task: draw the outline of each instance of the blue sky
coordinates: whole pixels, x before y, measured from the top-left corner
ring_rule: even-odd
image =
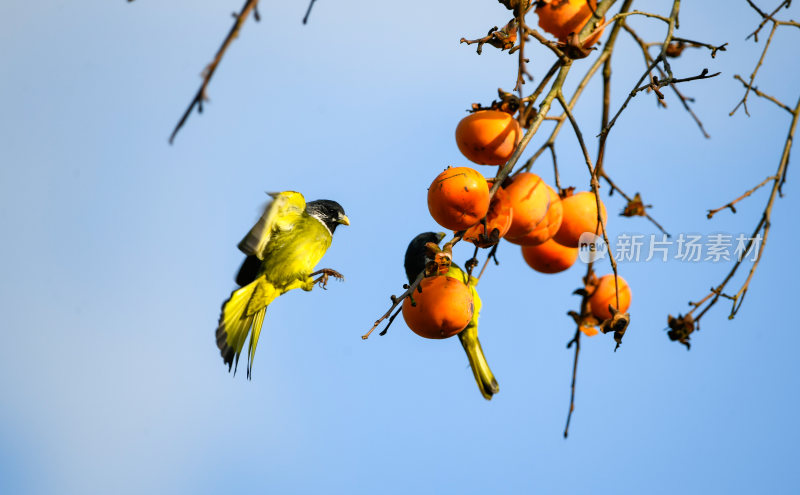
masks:
[[[575,328],[565,313],[575,307],[581,267],[550,277],[528,270],[515,246],[503,245],[482,282],[481,340],[501,390],[490,403],[480,397],[456,340],[426,342],[397,321],[386,336],[359,339],[404,283],[401,261],[408,240],[420,231],[439,229],[427,214],[425,195],[430,180],[448,165],[468,165],[453,142],[454,127],[472,102],[487,103],[515,82],[515,57],[487,48],[480,57],[457,40],[480,35],[509,19],[505,8],[492,1],[376,3],[319,1],[304,28],[304,2],[263,3],[261,23],[248,22],[211,83],[205,114],[193,115],[170,148],[166,138],[199,84],[198,76],[230,26],[236,2],[7,1],[0,4],[0,93],[5,97],[0,122],[0,295],[6,352],[0,364],[0,490],[4,493],[362,493],[627,493],[790,492],[800,481],[796,467],[798,366],[793,346],[798,202],[792,173],[775,210],[767,252],[738,318],[727,321],[727,304],[711,310],[690,352],[665,338],[666,315],[682,311],[728,272],[728,263],[627,263],[621,269],[633,292],[632,325],[616,354],[610,336],[584,339],[571,437],[562,439],[573,354],[564,348]],[[767,198],[765,189],[709,222],[704,215],[775,172],[789,122],[786,113],[752,98],[749,117],[727,115],[743,93],[733,74],[749,75],[763,45],[743,40],[760,19],[742,2],[731,2],[723,20],[712,2],[683,2],[680,36],[730,45],[713,60],[702,50],[689,50],[672,64],[677,74],[689,76],[706,67],[723,75],[683,86],[713,138],[706,141],[669,92],[669,110],[658,110],[651,95],[637,95],[610,136],[606,167],[621,187],[655,205],[651,212],[673,233],[751,232]],[[348,278],[324,291],[289,293],[270,306],[250,382],[228,375],[212,339],[221,302],[228,296],[241,256],[234,246],[254,221],[268,191],[288,189],[342,202],[353,225],[339,230],[321,266],[336,268]],[[759,87],[794,105],[800,81],[794,50],[797,31],[780,31],[760,73]],[[617,108],[643,69],[641,55],[624,35],[614,62],[613,108]],[[574,137],[565,129],[557,145],[563,183],[588,188],[586,169]],[[600,86],[594,82],[575,112],[589,137],[599,124]],[[653,233],[648,222],[609,215],[611,233]],[[653,41],[664,35],[658,21],[637,19],[630,22]],[[539,47],[531,50],[531,70],[539,78],[552,61]],[[552,182],[549,159],[533,170]],[[666,14],[671,2],[659,0],[645,6]],[[611,213],[624,207],[617,195],[605,200]],[[587,61],[579,61],[567,84],[574,84]]]

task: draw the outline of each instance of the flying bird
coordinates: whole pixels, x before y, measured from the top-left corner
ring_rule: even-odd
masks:
[[[332,269],[313,270],[331,244],[334,231],[338,225],[350,225],[349,220],[340,204],[330,200],[321,200],[306,202],[302,194],[291,190],[278,193],[268,193],[273,199],[266,207],[262,216],[237,246],[247,256],[241,266],[236,277],[236,282],[239,286],[223,304],[216,335],[217,345],[226,364],[236,372],[240,355],[249,333],[247,376],[250,380],[255,352],[267,307],[274,299],[290,290],[300,288],[309,292],[318,282],[324,289],[330,276],[343,280],[342,275]]]
[[[457,334],[467,356],[476,382],[481,393],[485,399],[490,400],[494,394],[499,393],[499,386],[485,358],[478,336],[478,323],[481,301],[476,289],[477,279],[467,274],[456,263],[451,263],[447,276],[460,280],[468,286],[473,298],[474,310],[472,318],[465,329]],[[408,246],[405,256],[404,266],[409,283],[412,283],[423,270],[428,262],[426,244],[430,242],[438,245],[444,237],[443,233],[426,232],[415,237]]]

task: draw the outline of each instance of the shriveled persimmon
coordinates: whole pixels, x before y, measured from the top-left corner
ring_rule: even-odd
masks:
[[[561,226],[563,214],[563,208],[561,204],[561,200],[556,191],[550,185],[545,184],[549,194],[549,205],[545,217],[539,222],[535,228],[523,236],[515,237],[506,236],[505,239],[514,244],[523,245],[535,245],[543,243],[554,236]]]
[[[508,231],[511,225],[513,217],[513,210],[510,205],[506,191],[502,188],[499,188],[491,200],[488,212],[484,220],[480,221],[468,229],[465,233],[463,239],[476,245],[483,248],[495,245]],[[487,184],[491,188],[493,181],[488,179]]]
[[[580,236],[586,232],[600,235],[601,231],[598,224],[597,201],[595,194],[589,191],[580,192],[573,194],[568,191],[566,197],[562,197],[561,202],[563,213],[561,226],[553,237],[554,240],[563,245],[570,247],[578,247]],[[604,204],[600,201],[602,219],[605,224],[607,218],[607,214]]]
[[[540,2],[535,11],[539,18],[538,24],[542,29],[556,37],[559,41],[566,42],[570,33],[578,34],[584,26],[593,17],[593,11],[596,7],[596,0],[591,0],[591,9],[586,0],[550,0],[548,1]],[[603,33],[602,27],[589,35],[583,42],[583,47],[588,48],[597,42]]]
[[[442,226],[448,229],[457,231],[467,229],[486,216],[490,203],[489,188],[485,178],[477,171],[468,167],[453,167],[447,169],[434,179],[429,189],[427,198],[429,211],[434,220]]]
[[[551,274],[562,272],[572,266],[578,258],[578,248],[572,248],[564,246],[550,239],[543,243],[535,245],[522,246],[522,253],[525,260],[528,265],[535,270],[542,273]]]
[[[420,284],[421,292],[415,290],[413,294],[403,301],[402,311],[404,319],[411,330],[420,336],[431,339],[444,339],[457,334],[465,328],[471,319],[474,311],[473,300],[468,286],[460,280],[443,275],[424,278]]]
[[[619,307],[617,304],[615,278],[613,274],[608,274],[599,279],[588,301],[590,310],[595,317],[601,321],[611,318],[612,315],[609,309],[609,304],[624,314],[629,309],[631,301],[631,289],[625,280],[621,277],[617,276],[619,287]]]
[[[497,110],[479,110],[462,119],[457,126],[455,134],[457,146],[464,156],[474,163],[482,165],[501,165],[506,163],[513,153],[522,136],[522,131],[518,122],[508,113]]]
[[[515,238],[524,236],[531,232],[546,217],[550,201],[548,190],[546,185],[538,175],[527,172],[517,174],[505,188],[510,205],[514,212],[511,226],[505,236]]]

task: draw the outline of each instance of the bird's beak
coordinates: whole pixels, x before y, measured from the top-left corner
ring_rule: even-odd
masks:
[[[349,226],[350,224],[349,218],[345,215],[343,215],[339,217],[340,218],[336,221],[340,224],[344,225]]]
[[[443,232],[439,232],[436,234],[438,238],[437,244],[443,240],[446,236],[447,235]]]
[[[278,197],[281,194],[278,192],[266,192],[267,195],[274,199]]]

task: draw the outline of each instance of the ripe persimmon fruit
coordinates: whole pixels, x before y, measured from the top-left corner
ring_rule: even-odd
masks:
[[[563,214],[561,226],[553,237],[554,240],[563,245],[570,247],[578,247],[581,234],[587,232],[600,235],[601,230],[597,220],[597,199],[593,192],[586,191],[573,194],[569,194],[561,199]],[[600,200],[602,219],[605,225],[607,214],[604,204]]]
[[[617,306],[615,278],[613,274],[608,274],[599,279],[588,301],[590,311],[598,320],[602,321],[612,317],[609,307],[610,304],[620,312],[625,313],[629,309],[631,301],[631,291],[629,286],[625,280],[621,277],[617,276],[619,287],[619,306]]]
[[[427,200],[430,214],[437,223],[448,229],[458,231],[466,229],[470,227],[486,216],[490,204],[489,187],[485,178],[477,171],[468,167],[453,167],[447,169],[436,177],[428,190]]]
[[[471,319],[474,311],[473,300],[468,286],[460,280],[443,275],[424,278],[420,283],[421,291],[415,290],[411,296],[404,298],[402,309],[403,317],[411,330],[420,336],[431,339],[444,339],[457,334],[465,328]]]
[[[538,4],[535,11],[539,18],[538,24],[542,29],[556,37],[559,41],[566,42],[570,33],[578,34],[584,26],[592,17],[592,11],[596,8],[597,0],[591,0],[591,9],[585,0],[547,0]],[[598,41],[602,34],[603,27],[592,32],[583,42],[583,47],[588,48]]]
[[[522,246],[522,253],[525,260],[528,265],[535,270],[542,273],[551,274],[562,272],[572,266],[578,258],[578,248],[573,248],[564,246],[551,239],[537,245],[532,245]]]
[[[499,188],[491,200],[488,212],[485,218],[466,230],[463,239],[474,244],[479,247],[485,248],[495,245],[507,232],[511,225],[513,217],[513,211],[508,200],[507,194],[503,188]],[[491,179],[486,182],[490,188],[495,180]]]
[[[508,113],[497,110],[479,110],[462,119],[458,124],[455,133],[457,146],[464,156],[474,163],[482,165],[501,165],[506,163],[513,153],[522,136],[522,131],[518,122]]]
[[[506,234],[506,240],[514,244],[521,245],[535,245],[543,243],[554,236],[561,226],[563,215],[563,208],[561,204],[561,199],[553,188],[545,184],[549,194],[549,206],[543,220],[539,222],[535,228],[525,235],[517,237],[511,237]]]
[[[516,174],[505,188],[509,203],[514,212],[511,226],[506,235],[508,237],[517,238],[529,234],[544,219],[547,213],[550,201],[550,197],[546,185],[538,175],[527,172]]]

